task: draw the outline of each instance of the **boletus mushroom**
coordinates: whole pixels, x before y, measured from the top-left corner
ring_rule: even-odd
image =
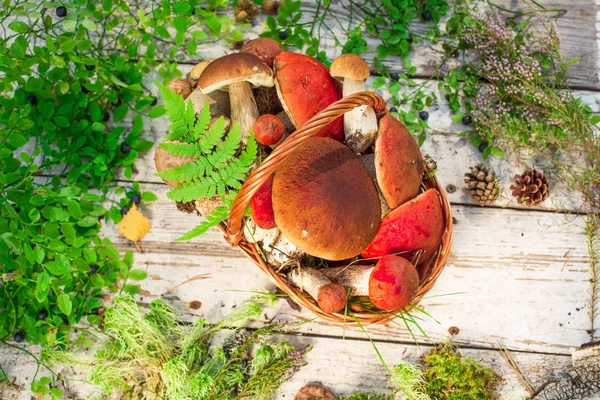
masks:
[[[312,298],[316,300],[321,310],[327,313],[333,313],[341,311],[345,307],[347,300],[347,296],[346,291],[341,284],[333,282],[329,279],[319,270],[312,268],[302,266],[298,266],[290,271],[287,276],[289,281],[295,286],[302,290],[307,292]]]
[[[188,98],[192,91],[192,87],[189,82],[185,79],[181,78],[176,78],[169,81],[166,86],[170,89],[174,90],[177,94],[181,95],[184,99]]]
[[[186,76],[186,78],[192,87],[193,88],[197,87],[197,82],[200,76],[204,70],[210,63],[211,62],[207,60],[197,63],[190,71]]]
[[[251,199],[250,204],[251,215],[257,226],[263,229],[271,229],[276,227],[272,203],[272,192],[273,176],[271,176],[258,190]]]
[[[246,43],[241,47],[240,52],[249,53],[256,55],[264,64],[272,68],[276,56],[285,50],[278,42],[273,39],[260,37],[256,39],[251,40]]]
[[[375,144],[375,163],[378,186],[390,208],[394,209],[407,201],[416,197],[419,192],[424,171],[424,161],[418,145],[413,137],[404,125],[390,114],[386,114],[379,122],[379,130]]]
[[[272,199],[276,225],[289,240],[308,254],[328,260],[344,260],[358,255],[372,241],[380,222],[380,203],[375,185],[368,172],[356,154],[346,146],[332,139],[316,137],[307,140],[294,152],[285,159],[275,172]]]
[[[161,147],[157,147],[155,152],[154,159],[156,169],[159,174],[163,171],[167,169],[175,167],[186,163],[195,161],[194,157],[182,157],[176,156],[168,152]],[[163,179],[163,180],[168,186],[173,188],[179,186],[180,183],[170,181]]]
[[[341,94],[338,89],[326,66],[309,56],[291,52],[283,52],[276,56],[274,64],[275,74],[275,84],[279,98],[284,110],[295,127],[299,127],[312,117],[334,102],[341,98]],[[344,136],[343,129],[343,120],[340,116],[320,131],[316,136],[332,138],[341,142]]]
[[[268,146],[272,146],[278,143],[283,137],[286,131],[283,121],[277,116],[269,114],[265,114],[260,116],[255,122],[253,128],[253,133],[258,143]]]
[[[263,63],[256,55],[249,53],[237,53],[222,57],[210,63],[203,72],[198,81],[198,86],[204,94],[209,94],[216,90],[227,87],[229,92],[231,112],[231,125],[238,124],[243,143],[245,143],[250,135],[251,129],[255,121],[259,116],[251,85],[273,87],[273,74],[270,68]]]
[[[350,296],[367,296],[375,306],[383,310],[390,311],[400,310],[410,304],[419,287],[419,276],[417,270],[407,259],[394,255],[387,255],[380,258],[375,266],[361,265],[354,265],[325,269],[321,270],[324,275],[333,281],[339,283],[347,289]]]
[[[346,143],[349,147],[357,153],[361,153],[368,149],[374,140],[377,134],[377,118],[372,107],[368,106],[360,106],[344,114],[344,132]],[[332,77],[343,79],[343,96],[345,97],[356,92],[365,91],[365,81],[370,75],[369,66],[363,58],[355,54],[350,53],[339,56],[331,65],[330,72]]]

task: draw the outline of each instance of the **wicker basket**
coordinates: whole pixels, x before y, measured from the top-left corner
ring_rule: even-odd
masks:
[[[379,120],[387,111],[387,104],[381,96],[373,92],[358,92],[337,101],[320,112],[303,125],[272,152],[248,178],[239,192],[231,208],[228,220],[218,226],[224,234],[226,241],[234,247],[238,247],[249,258],[283,291],[289,295],[296,303],[310,310],[322,319],[332,322],[342,322],[349,325],[358,324],[353,318],[349,318],[342,313],[324,313],[314,300],[288,282],[286,277],[264,262],[255,245],[244,237],[243,220],[245,212],[253,195],[268,179],[282,161],[304,142],[334,120],[354,108],[363,105],[372,106]],[[425,265],[420,267],[428,271],[420,283],[418,291],[412,304],[416,305],[433,286],[444,267],[450,253],[453,234],[451,208],[445,193],[437,178],[433,176],[423,180],[422,190],[433,188],[438,190],[442,201],[446,229],[436,255]],[[360,324],[384,323],[394,318],[396,313],[380,312],[374,313],[360,312],[353,315]]]

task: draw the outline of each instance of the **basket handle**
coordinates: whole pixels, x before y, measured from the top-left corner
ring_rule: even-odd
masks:
[[[310,119],[280,144],[249,176],[238,193],[231,207],[226,225],[225,238],[232,246],[236,246],[243,237],[243,229],[242,222],[245,211],[249,205],[251,199],[257,191],[269,178],[279,165],[305,141],[313,136],[326,126],[345,113],[359,106],[366,105],[373,108],[378,119],[382,117],[387,111],[387,103],[378,93],[363,91],[354,93],[331,104]]]

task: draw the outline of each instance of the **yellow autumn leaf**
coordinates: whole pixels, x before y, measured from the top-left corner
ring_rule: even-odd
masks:
[[[137,243],[140,240],[148,233],[151,227],[150,221],[137,208],[136,204],[134,202],[131,208],[118,224],[118,230],[121,235],[130,240],[135,244],[139,251],[141,251]]]

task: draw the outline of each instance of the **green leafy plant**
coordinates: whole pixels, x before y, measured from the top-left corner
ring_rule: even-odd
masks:
[[[214,324],[209,324],[205,319],[198,319],[192,324],[187,324],[180,320],[172,308],[160,300],[153,301],[147,314],[128,295],[116,298],[111,307],[107,309],[105,326],[109,341],[95,356],[91,380],[109,394],[117,390],[123,395],[138,393],[145,398],[198,399],[268,399],[281,384],[290,379],[303,364],[302,357],[309,349],[298,349],[286,342],[271,340],[272,335],[282,332],[284,325],[279,324],[266,326],[251,332],[240,328],[251,319],[261,316],[261,306],[272,303],[272,297],[261,296],[239,307],[232,313]],[[220,348],[213,343],[213,336],[226,328],[233,331]]]
[[[450,400],[469,399],[494,399],[494,387],[498,381],[493,371],[482,366],[472,359],[463,357],[450,341],[435,348],[422,357],[426,365],[423,372],[426,385],[426,392],[432,399],[446,399]]]
[[[164,104],[164,110],[171,123],[166,142],[160,144],[161,148],[178,157],[191,157],[196,160],[163,170],[157,174],[160,178],[182,184],[168,191],[167,196],[174,201],[185,202],[217,196],[224,205],[218,207],[199,225],[177,240],[187,240],[202,234],[227,218],[228,212],[237,192],[254,163],[258,152],[258,146],[252,135],[244,145],[241,139],[239,128],[235,123],[226,134],[224,118],[220,118],[210,126],[209,105],[205,104],[201,112],[196,116],[191,100],[186,103],[180,95],[157,82]]]

